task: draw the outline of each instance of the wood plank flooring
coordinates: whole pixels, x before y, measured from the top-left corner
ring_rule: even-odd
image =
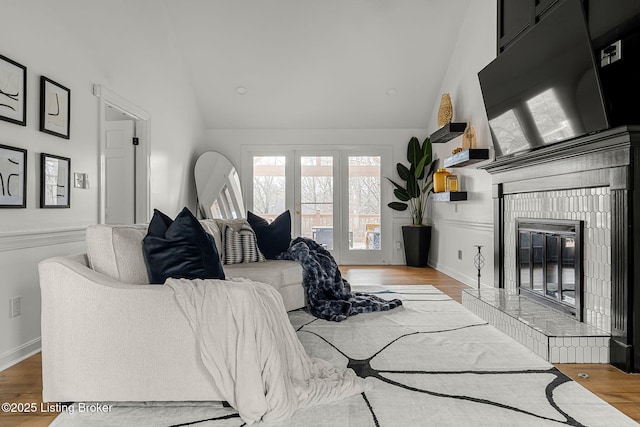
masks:
[[[0,412],[0,426],[13,427],[33,427],[48,426],[57,414],[40,412],[42,384],[41,375],[41,355],[39,353],[12,367],[0,372],[0,403],[35,403],[38,409],[36,413],[17,414]],[[627,374],[609,365],[597,364],[557,364],[558,369],[636,421],[640,422],[640,374]],[[401,266],[340,266],[343,276],[353,284],[386,285],[403,285],[432,284],[457,301],[461,303],[461,290],[468,286],[438,271],[428,268],[420,268]],[[579,377],[581,373],[589,375],[588,379]]]
[[[42,400],[41,353],[37,354],[1,372],[0,373],[0,403],[14,403],[31,404],[35,403],[37,408],[37,412],[24,412],[8,413],[4,411],[0,411],[0,426],[13,427],[31,427],[48,426],[58,414],[42,412],[41,409]]]

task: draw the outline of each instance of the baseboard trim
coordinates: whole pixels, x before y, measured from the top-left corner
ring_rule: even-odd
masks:
[[[86,227],[73,227],[75,228],[56,229],[29,231],[24,231],[9,233],[0,233],[0,251],[8,251],[38,247],[53,245],[58,245],[68,243],[84,242],[85,237]]]
[[[457,280],[469,286],[473,287],[477,287],[477,276],[473,277],[462,274],[458,271],[440,263],[434,264],[429,264],[429,266]],[[491,286],[482,282],[482,276],[480,282],[482,286]]]
[[[28,358],[41,351],[41,337],[39,337],[19,346],[0,355],[0,371],[3,371]]]

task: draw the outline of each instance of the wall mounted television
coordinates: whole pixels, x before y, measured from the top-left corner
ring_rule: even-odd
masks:
[[[510,155],[531,150],[608,128],[609,124],[582,3],[578,0],[565,0],[477,74],[478,75],[497,157]]]

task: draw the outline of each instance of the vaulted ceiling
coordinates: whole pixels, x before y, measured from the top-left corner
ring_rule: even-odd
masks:
[[[330,129],[427,128],[432,111],[440,96],[440,86],[470,0],[164,0],[165,12],[171,27],[172,36],[192,83],[207,129],[257,128]]]

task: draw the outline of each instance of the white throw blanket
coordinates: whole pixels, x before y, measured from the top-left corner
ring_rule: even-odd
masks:
[[[174,290],[178,303],[186,315],[199,343],[202,361],[212,376],[216,386],[248,425],[258,421],[277,421],[291,417],[296,410],[302,407],[328,403],[363,392],[371,387],[370,383],[359,377],[350,369],[337,368],[325,361],[308,356],[290,323],[280,295],[272,286],[244,279],[222,280],[204,279],[168,279],[166,284]]]

